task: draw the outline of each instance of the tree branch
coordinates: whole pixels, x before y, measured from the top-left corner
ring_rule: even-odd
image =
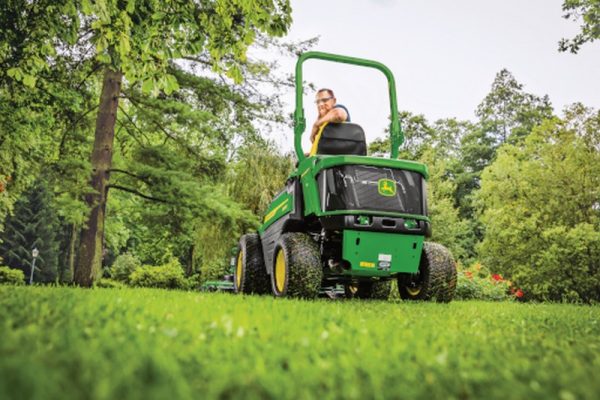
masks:
[[[129,115],[119,103],[118,107],[135,129],[148,141],[148,139],[144,134],[144,132],[140,129]],[[130,133],[129,130],[125,129]],[[138,143],[140,143],[139,140]]]
[[[120,190],[131,193],[148,200],[164,203],[170,203],[166,200],[162,199],[153,197],[149,195],[144,194],[134,189],[118,185],[113,184],[109,184],[108,186],[107,184],[107,190],[112,188]]]
[[[195,156],[196,152],[184,142],[171,133],[158,122],[154,118],[150,118],[150,121],[161,131],[169,138],[177,143],[185,149],[190,155]],[[141,105],[144,105],[132,96],[125,94],[132,105],[138,108],[138,109],[142,109]]]
[[[134,173],[124,170],[116,168],[112,168],[107,171],[109,172],[113,172],[122,173],[137,179],[145,183],[150,184],[147,179],[144,178]]]
[[[65,144],[66,138],[71,131],[71,129],[75,128],[78,123],[82,120],[90,113],[95,110],[99,107],[99,104],[93,106],[82,114],[65,129],[64,133],[63,133],[59,147],[59,152],[61,155]]]

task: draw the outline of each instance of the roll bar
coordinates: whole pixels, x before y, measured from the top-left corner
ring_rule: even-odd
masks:
[[[300,55],[296,64],[295,88],[296,90],[296,105],[294,115],[294,145],[299,162],[306,158],[302,149],[301,140],[302,135],[306,127],[306,123],[303,106],[303,91],[302,64],[307,60],[311,58],[373,68],[382,71],[388,80],[388,88],[390,100],[391,121],[390,126],[391,149],[390,158],[394,159],[398,158],[398,149],[404,139],[399,121],[396,94],[395,81],[392,72],[384,65],[376,61],[322,52],[305,52]]]

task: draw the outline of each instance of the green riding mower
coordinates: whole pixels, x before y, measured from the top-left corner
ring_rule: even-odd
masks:
[[[431,224],[428,214],[426,196],[427,166],[416,162],[397,159],[403,137],[398,118],[395,83],[392,72],[380,62],[319,52],[306,52],[299,57],[296,67],[296,107],[294,117],[295,149],[298,159],[297,169],[289,176],[283,190],[277,194],[265,213],[262,224],[256,233],[250,233],[241,237],[234,263],[234,290],[238,293],[273,294],[277,297],[314,298],[326,288],[343,287],[347,297],[379,299],[387,299],[390,295],[392,279],[396,279],[400,297],[404,299],[448,302],[452,300],[456,285],[456,265],[450,252],[441,245],[425,241],[431,234]],[[355,123],[328,124],[321,130],[314,154],[306,156],[300,143],[306,125],[303,108],[302,63],[309,59],[318,59],[374,68],[383,72],[388,81],[391,115],[391,145],[390,158],[368,157],[364,130]]]

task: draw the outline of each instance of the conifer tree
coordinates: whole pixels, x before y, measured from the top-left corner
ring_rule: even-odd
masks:
[[[51,282],[57,279],[58,261],[58,243],[56,239],[56,234],[58,226],[55,213],[51,206],[51,196],[44,181],[40,181],[19,199],[15,205],[14,215],[7,219],[6,226],[0,245],[0,253],[6,265],[23,271],[27,278],[31,275],[32,249],[37,248],[39,252],[35,265],[34,282]]]

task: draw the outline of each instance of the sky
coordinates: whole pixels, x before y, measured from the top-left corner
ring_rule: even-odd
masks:
[[[579,30],[578,22],[562,19],[561,0],[353,0],[291,0],[293,23],[285,40],[295,41],[318,37],[320,42],[310,50],[327,52],[375,60],[387,65],[395,75],[399,109],[423,115],[430,120],[454,117],[465,120],[475,120],[475,109],[489,91],[496,74],[503,68],[507,68],[524,87],[524,91],[541,96],[548,94],[557,114],[568,104],[579,102],[596,109],[600,108],[600,42],[588,43],[576,55],[558,52],[558,42],[561,38],[574,36]],[[317,86],[334,89],[338,103],[348,107],[353,121],[363,126],[369,142],[384,135],[384,129],[388,125],[389,101],[385,76],[377,70],[317,60],[304,62],[304,78]],[[317,117],[313,91],[303,97],[308,130]],[[283,150],[293,150],[293,135],[291,131],[274,138]],[[281,94],[288,105],[286,111],[293,112],[294,98],[291,92]],[[296,60],[281,60],[282,70],[293,72]],[[309,147],[306,131],[303,148]]]

